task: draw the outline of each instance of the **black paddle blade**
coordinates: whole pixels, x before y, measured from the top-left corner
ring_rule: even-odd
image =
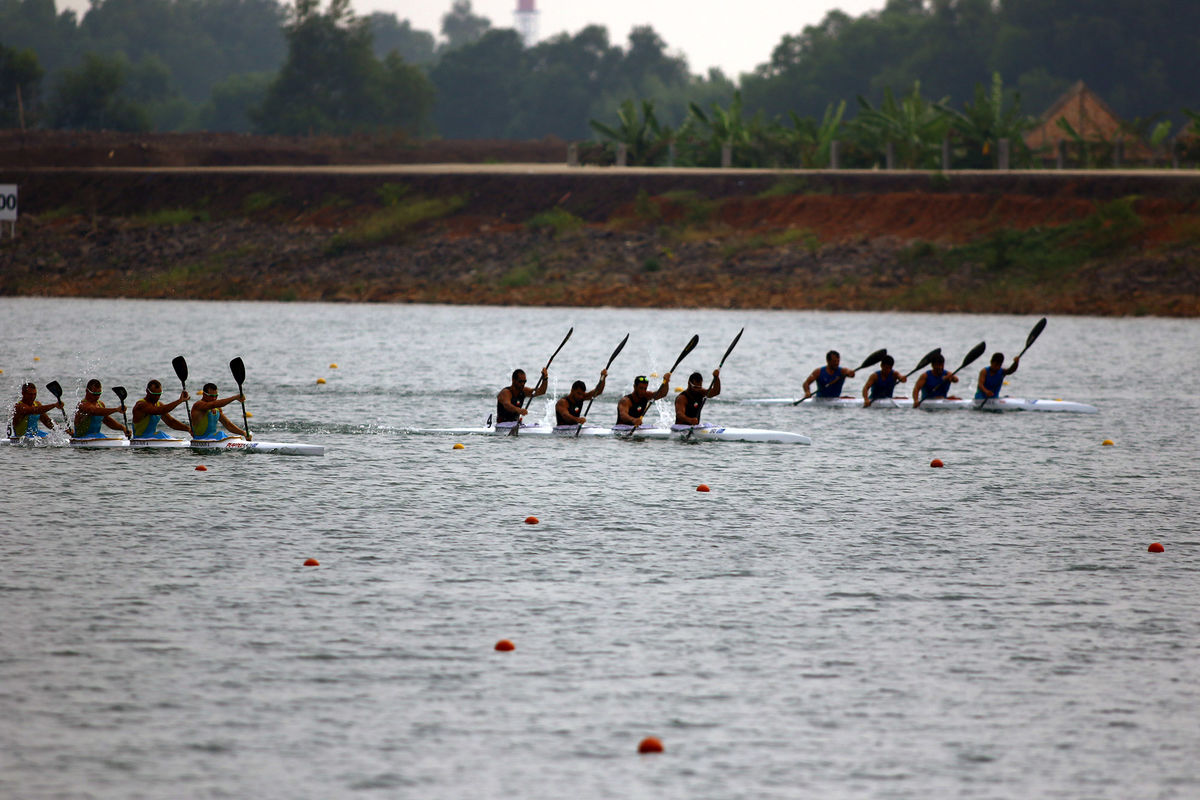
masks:
[[[976,360],[983,354],[986,349],[986,342],[982,341],[970,350],[963,360],[959,367],[955,370],[955,374]]]
[[[1047,318],[1041,318],[1038,323],[1036,323],[1027,338],[1025,349],[1028,349],[1038,337],[1044,329],[1047,323]]]
[[[240,357],[236,357],[229,362],[229,366],[234,379],[240,390],[242,385],[245,381],[246,373],[244,363]]]
[[[874,352],[865,359],[855,370],[856,372],[871,366],[881,361],[883,357],[887,355],[887,350],[884,348]]]
[[[558,347],[547,362],[546,368],[547,370],[554,359],[562,349],[573,334],[573,327],[568,330],[568,332]]]
[[[941,353],[941,348],[939,347],[926,354],[920,361],[913,370],[906,374],[906,378],[928,365],[935,357]]]
[[[718,369],[720,369],[740,339],[744,331],[744,326],[735,337],[727,349],[719,364]]]
[[[682,361],[698,344],[699,338],[698,334],[695,334],[680,354],[673,366],[669,371],[670,373],[674,373],[675,370]]]
[[[611,365],[615,359],[623,349],[629,338],[630,334],[628,332],[613,352],[605,369],[607,370]]]
[[[121,402],[123,406],[128,395],[126,389],[122,386],[115,386],[111,388],[113,392],[118,398]]]
[[[61,400],[62,394],[62,386],[56,381],[50,381],[46,386],[47,390],[59,400]]]
[[[177,376],[180,379],[181,383],[186,383],[188,376],[188,368],[187,363],[184,357],[181,355],[176,357],[172,361],[172,365]]]

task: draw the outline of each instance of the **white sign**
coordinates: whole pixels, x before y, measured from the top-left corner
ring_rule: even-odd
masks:
[[[17,219],[18,205],[18,187],[14,184],[0,184],[0,221],[9,221],[15,223]]]

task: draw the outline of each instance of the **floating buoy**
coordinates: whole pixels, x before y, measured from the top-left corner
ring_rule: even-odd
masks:
[[[656,737],[650,736],[639,741],[638,750],[639,754],[662,753],[664,748],[661,740]]]
[[[509,639],[501,639],[494,645],[494,650],[502,652],[509,652],[515,650],[515,646]]]
[[[460,450],[465,449],[465,446],[461,443],[455,443],[452,448],[452,449],[456,450]]]
[[[935,468],[941,468],[945,466],[942,460],[935,458],[930,463],[930,467]]]
[[[701,484],[696,487],[696,491],[701,492],[708,492],[711,490],[707,484]]]
[[[326,379],[322,378],[318,378],[316,381],[317,384],[320,385],[326,384]]]
[[[246,413],[246,417],[249,418],[253,418],[253,416],[254,416],[252,412],[247,411]]]
[[[304,561],[304,566],[319,566],[318,560],[314,558],[309,558]]]
[[[678,386],[674,388],[675,393],[680,393],[684,391],[684,388]]]
[[[659,375],[657,372],[652,372],[651,374],[650,372],[650,377],[656,378],[660,376]]]
[[[38,362],[40,361],[40,357],[34,357],[33,360],[34,362]]]
[[[199,465],[195,467],[195,471],[207,471],[207,467],[204,465]]]
[[[338,364],[336,363],[331,363],[329,366],[330,369],[336,369],[338,368]]]
[[[1148,548],[1148,552],[1161,553],[1165,551],[1164,547],[1161,543],[1157,542],[1152,542]]]
[[[535,516],[529,516],[524,519],[525,524],[531,525],[535,525],[539,523],[539,519]]]
[[[1114,446],[1114,441],[1110,439],[1106,439],[1102,441],[1101,445],[1104,446]]]

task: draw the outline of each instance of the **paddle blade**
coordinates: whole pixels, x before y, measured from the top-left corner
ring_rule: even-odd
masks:
[[[871,366],[881,361],[883,357],[887,355],[887,350],[884,348],[874,352],[865,359],[855,370],[856,372]]]
[[[958,368],[955,370],[955,374],[973,362],[981,356],[986,349],[986,342],[982,341],[969,351]]]
[[[1027,338],[1025,348],[1026,350],[1033,344],[1044,329],[1047,323],[1047,318],[1041,318],[1038,323],[1036,323]]]
[[[927,366],[935,357],[941,353],[941,348],[939,347],[927,353],[913,369],[905,376],[907,377]]]
[[[611,355],[607,365],[605,369],[607,370],[611,365],[615,359],[623,349],[629,338],[630,334],[628,332],[616,348]]]
[[[235,382],[240,388],[245,381],[246,373],[244,363],[240,357],[236,357],[229,362],[229,366]]]
[[[47,390],[59,400],[61,400],[63,391],[61,385],[56,381],[50,381],[46,386]]]
[[[699,338],[698,334],[695,334],[680,354],[673,366],[668,372],[673,373],[678,366],[686,357],[698,344]]]
[[[735,337],[727,349],[719,364],[718,369],[722,367],[728,357],[740,339],[744,331],[744,326]]]
[[[558,347],[547,362],[546,368],[547,370],[554,359],[562,349],[570,338],[573,333],[573,326],[568,332]]]
[[[172,365],[177,376],[182,383],[186,384],[188,376],[188,368],[186,360],[182,355],[175,357],[172,361]]]
[[[112,389],[113,393],[117,396],[123,406],[125,403],[125,401],[128,395],[126,389],[122,386],[113,386]]]

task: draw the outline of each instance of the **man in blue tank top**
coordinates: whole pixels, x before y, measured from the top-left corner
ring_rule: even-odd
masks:
[[[100,399],[103,390],[101,382],[97,379],[90,379],[86,385],[85,396],[77,406],[74,418],[74,437],[82,439],[101,439],[112,438],[105,436],[101,430],[102,425],[122,432],[126,437],[131,433],[124,425],[112,419],[112,415],[121,413],[121,407],[107,408]]]
[[[574,382],[569,393],[558,400],[555,406],[557,427],[574,428],[586,423],[586,417],[582,416],[582,406],[584,401],[591,400],[600,395],[604,389],[607,374],[607,370],[601,370],[599,382],[593,390],[588,391],[584,382],[578,380]]]
[[[1005,377],[1016,372],[1019,365],[1019,356],[1014,359],[1010,367],[1003,368],[1004,357],[1003,353],[994,353],[989,366],[982,369],[979,374],[975,399],[985,401],[990,398],[998,397],[1003,385]]]
[[[914,387],[912,395],[913,401],[913,408],[918,408],[923,400],[930,399],[958,399],[956,398],[948,398],[950,384],[960,382],[957,377],[945,369],[945,358],[939,353],[930,362],[931,368],[920,376]]]
[[[231,438],[228,434],[218,429],[218,423],[237,436],[250,439],[244,431],[226,417],[221,409],[234,401],[244,401],[244,396],[240,394],[219,399],[217,384],[209,382],[203,386],[203,397],[191,406],[191,430],[193,439],[198,439],[219,441]]]
[[[703,406],[707,400],[720,394],[721,386],[718,369],[713,371],[713,379],[708,389],[704,389],[702,373],[695,372],[690,375],[687,389],[678,395],[675,402],[675,408],[676,414],[675,425],[692,427],[700,425],[700,418]]]
[[[855,376],[855,370],[840,367],[840,354],[836,351],[832,350],[827,353],[826,360],[826,366],[814,370],[803,384],[805,398],[811,397],[810,385],[815,381],[818,387],[815,395],[819,398],[838,398],[841,394],[845,378]]]
[[[14,406],[9,431],[10,436],[15,437],[43,438],[49,434],[39,429],[39,422],[48,429],[53,429],[54,425],[49,416],[48,412],[56,408],[63,409],[63,403],[59,400],[51,405],[43,405],[36,402],[37,389],[34,383],[24,383],[21,388],[21,398]]]
[[[880,362],[881,369],[870,375],[862,390],[864,408],[869,407],[874,401],[882,399],[891,399],[897,382],[906,382],[906,376],[894,370],[894,358],[889,355],[884,355]]]
[[[160,421],[173,429],[190,433],[189,425],[175,419],[170,412],[190,397],[186,391],[182,391],[178,399],[169,403],[161,403],[162,385],[157,379],[148,382],[145,397],[136,402],[132,410],[132,420],[135,439],[172,439],[166,432],[157,430],[157,426]]]
[[[635,428],[643,426],[643,417],[650,406],[653,402],[666,396],[669,390],[669,381],[672,373],[664,373],[662,385],[652,395],[648,390],[648,379],[644,376],[639,376],[635,378],[633,391],[628,395],[622,397],[618,404],[617,411],[617,427]]]
[[[528,413],[528,409],[524,407],[524,399],[527,395],[530,399],[545,393],[548,387],[548,371],[543,367],[538,384],[532,390],[526,386],[527,381],[526,374],[523,370],[517,369],[512,373],[510,386],[504,388],[497,394],[497,408],[495,422],[497,427],[503,425],[510,427]]]

